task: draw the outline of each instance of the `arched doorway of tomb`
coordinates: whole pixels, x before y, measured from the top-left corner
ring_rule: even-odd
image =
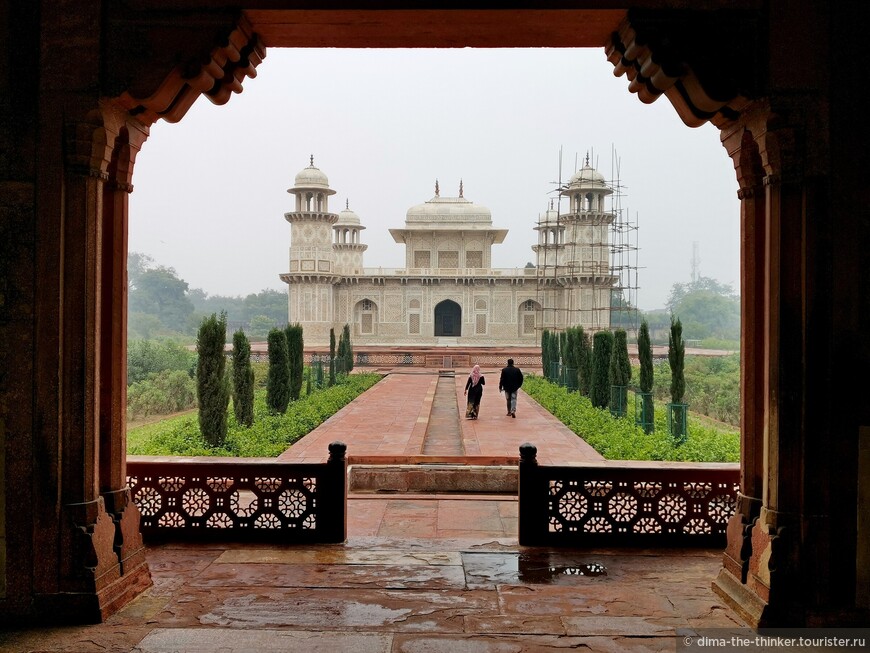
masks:
[[[536,338],[537,329],[539,325],[539,318],[542,308],[540,303],[532,299],[528,299],[520,303],[518,313],[518,335],[520,339],[524,341]]]
[[[370,299],[363,299],[356,303],[354,309],[354,320],[356,335],[364,337],[377,335],[378,311],[378,307],[376,303]]]
[[[461,336],[461,322],[462,314],[461,307],[455,302],[451,300],[444,300],[436,305],[434,311],[434,336],[457,337]]]

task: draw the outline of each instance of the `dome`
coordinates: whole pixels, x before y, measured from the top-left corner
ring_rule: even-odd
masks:
[[[554,225],[558,223],[559,212],[555,209],[551,207],[546,211],[542,214],[539,214],[539,225]]]
[[[295,177],[293,190],[302,189],[320,189],[329,190],[329,182],[327,176],[318,168],[314,166],[312,154],[310,161],[310,165],[298,173]]]
[[[590,166],[587,162],[583,167],[573,175],[568,183],[568,188],[573,189],[609,189],[606,183],[604,176],[599,172]]]
[[[406,223],[416,223],[445,222],[457,224],[468,223],[482,223],[488,225],[492,223],[491,212],[488,208],[478,205],[462,197],[443,197],[437,196],[424,203],[411,207],[406,213]]]
[[[346,208],[339,212],[337,221],[334,226],[357,226],[361,224],[359,216],[353,211],[349,209],[349,204],[346,204]]]

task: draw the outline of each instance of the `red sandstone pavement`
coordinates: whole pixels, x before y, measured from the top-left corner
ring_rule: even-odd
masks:
[[[364,461],[422,462],[424,439],[432,408],[438,376],[437,370],[421,370],[417,372],[392,372],[371,389],[341,410],[279,456],[279,460],[291,462],[321,462],[327,459],[329,442],[340,440],[348,445],[347,454],[351,463]],[[499,370],[483,370],[486,379],[479,420],[465,420],[463,391],[467,375],[459,371],[454,379],[464,455],[477,465],[488,461],[505,464],[517,460],[519,445],[529,441],[538,448],[538,461],[543,464],[567,464],[603,460],[601,456],[521,390],[518,394],[516,418],[507,417],[504,395],[498,393]]]
[[[154,585],[103,624],[0,632],[0,650],[4,653],[60,652],[171,653],[542,653],[578,649],[595,652],[677,651],[677,630],[711,628],[748,636],[742,621],[715,596],[710,585],[721,567],[721,551],[702,549],[658,550],[552,549],[517,546],[517,497],[474,495],[351,494],[348,498],[348,541],[342,545],[166,544],[148,546],[147,557]],[[391,374],[281,456],[284,461],[323,460],[330,441],[345,440],[350,458],[431,460],[419,457],[432,405],[437,374]],[[479,421],[458,420],[465,452],[475,460],[517,458],[519,443],[533,441],[543,462],[579,462],[601,458],[521,392],[515,420],[504,415],[503,397],[497,394],[497,371],[489,371]],[[459,407],[465,379],[462,374],[453,380]]]

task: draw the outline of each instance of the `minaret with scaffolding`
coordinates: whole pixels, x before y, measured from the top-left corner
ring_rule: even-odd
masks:
[[[536,255],[537,281],[538,330],[560,331],[573,326],[582,326],[589,333],[612,328],[624,328],[635,336],[638,327],[637,306],[638,271],[637,222],[632,222],[623,208],[624,189],[619,176],[619,160],[613,153],[613,177],[609,181],[590,164],[590,154],[586,155],[585,163],[565,184],[561,181],[561,169],[557,186],[557,198],[539,218],[535,229],[538,233],[538,244],[532,247]]]

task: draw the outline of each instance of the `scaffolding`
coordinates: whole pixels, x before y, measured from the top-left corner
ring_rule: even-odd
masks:
[[[536,253],[536,330],[539,343],[542,331],[560,332],[569,327],[582,326],[590,335],[601,330],[621,328],[627,331],[630,339],[636,339],[639,322],[637,306],[639,269],[638,224],[637,216],[632,220],[628,210],[623,204],[627,189],[620,177],[620,160],[615,150],[611,148],[611,178],[603,180],[610,193],[602,193],[610,206],[571,206],[568,184],[562,179],[562,151],[559,152],[559,174],[548,210],[535,226],[539,234],[538,243],[533,249]],[[590,165],[591,150],[586,156],[586,166]],[[575,160],[575,173],[579,169]],[[562,209],[567,202],[568,210]],[[597,162],[593,169],[598,170]]]

